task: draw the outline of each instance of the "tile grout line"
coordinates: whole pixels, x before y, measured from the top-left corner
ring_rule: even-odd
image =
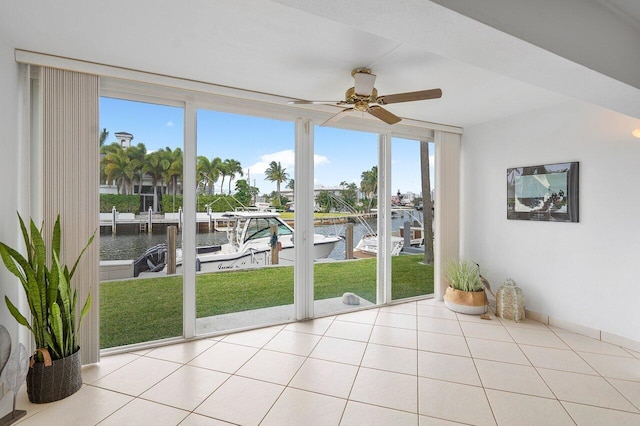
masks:
[[[266,344],[267,344],[281,332],[284,328],[283,326],[278,332],[273,335],[265,344],[258,348],[258,350],[233,372],[229,373],[213,369],[212,371],[216,371],[221,373],[228,374],[228,377],[218,386],[209,393],[191,412],[191,414],[200,415],[209,418],[214,418],[203,414],[196,413],[196,410],[200,407],[216,392],[223,386],[233,377],[245,377],[241,376],[237,376],[236,373],[253,358],[256,354],[260,352]],[[201,355],[218,344],[222,342],[232,345],[236,345],[236,343],[224,342],[224,339],[229,335],[225,335],[221,340],[219,340],[213,345],[202,352],[196,357],[193,358],[190,362],[194,359]],[[238,346],[242,346],[247,347],[256,348],[255,346],[251,347],[252,346],[238,344]],[[222,421],[227,421],[222,419],[218,419]],[[202,366],[197,368],[203,368]]]
[[[258,424],[262,424],[272,410],[281,398],[287,389],[293,389],[305,391],[307,390],[298,389],[294,387],[290,387],[291,382],[299,372],[302,367],[304,366],[308,359],[314,359],[309,356],[317,346],[322,339],[322,337],[325,337],[326,333],[336,320],[337,316],[335,316],[332,320],[330,325],[326,329],[310,351],[308,355],[304,357],[305,359],[300,365],[296,371],[291,377],[280,393],[273,403],[266,412]],[[263,350],[266,345],[277,336],[281,332],[279,332],[262,347],[256,354],[262,350]],[[309,320],[313,322],[313,319]],[[281,331],[287,327],[284,327]],[[257,380],[256,378],[251,380]],[[323,394],[321,395],[330,396]],[[346,408],[346,402],[345,405]]]
[[[525,357],[529,362],[537,375],[547,388],[551,392],[555,399],[560,405],[569,418],[577,425],[577,423],[571,415],[556,393],[547,382],[542,375],[539,370],[534,364],[530,358],[522,348],[519,343],[513,336],[507,327],[505,327],[506,331],[511,337],[514,341],[520,351]],[[556,349],[558,348],[553,348],[545,347],[548,349]],[[530,346],[535,346],[534,344]]]
[[[365,345],[364,351],[363,351],[358,364],[356,373],[350,387],[349,392],[347,395],[345,406],[341,415],[339,423],[342,423],[349,401],[353,401],[358,402],[351,399],[351,395],[353,391],[356,382],[360,373],[362,366],[362,361],[364,360],[371,336],[373,332],[380,310],[377,308],[375,317],[371,325],[371,329]]]
[[[502,325],[517,346],[519,350],[529,362],[543,382],[555,397],[551,398],[545,397],[525,393],[496,389],[498,391],[513,394],[524,395],[537,398],[559,401],[564,411],[575,424],[575,421],[567,409],[565,403],[568,403],[616,412],[638,414],[638,407],[621,393],[611,382],[611,380],[603,375],[600,371],[596,369],[585,359],[581,356],[579,352],[567,343],[557,332],[546,327],[546,329],[552,333],[566,345],[568,346],[568,350],[575,354],[595,371],[597,375],[593,375],[569,371],[543,367],[536,367],[523,349],[521,345],[538,347],[547,349],[560,350],[566,350],[548,346],[542,346],[517,343],[509,330],[511,329],[501,322],[497,325]],[[217,391],[232,377],[244,377],[237,374],[239,370],[258,354],[262,351],[273,351],[264,347],[268,344],[285,330],[292,333],[311,334],[320,337],[299,367],[289,380],[271,406],[264,415],[260,421],[262,423],[288,388],[294,389],[339,399],[344,399],[335,396],[313,391],[292,387],[291,382],[309,359],[317,359],[310,356],[324,337],[330,337],[355,342],[362,342],[353,339],[336,337],[326,335],[327,332],[334,323],[339,320],[339,314],[331,320],[331,324],[326,328],[322,334],[306,333],[304,331],[286,330],[286,326],[282,327],[272,336],[246,361],[231,374],[222,371],[229,376],[200,403],[191,411],[187,410],[167,404],[143,398],[141,395],[161,382],[174,374],[203,353],[215,346],[223,340],[215,341],[212,345],[190,360],[186,362],[177,362],[160,358],[156,358],[150,355],[153,350],[145,354],[140,355],[136,354],[137,358],[130,361],[94,381],[94,383],[114,373],[124,367],[142,358],[146,358],[175,363],[180,365],[178,368],[136,396],[98,386],[93,384],[85,383],[85,386],[109,391],[133,398],[98,422],[101,423],[122,409],[138,399],[165,406],[177,409],[188,414],[179,422],[182,423],[192,414],[197,415],[201,414],[195,412],[207,399]],[[600,377],[636,409],[636,412],[623,410],[578,402],[566,401],[560,400],[541,375],[539,370],[540,368],[582,375],[589,377]],[[378,308],[366,342],[365,347],[357,367],[357,371],[353,380],[340,417],[340,422],[343,420],[349,400],[367,405],[375,406],[390,410],[413,414],[417,415],[420,419],[420,392],[419,357],[420,349],[418,343],[420,332],[418,328],[419,316],[417,312],[418,305],[415,301],[407,303],[413,303],[415,308],[415,317],[416,327],[415,332],[416,346],[415,350],[416,356],[416,382],[417,390],[416,413],[390,407],[356,401],[350,399],[352,393],[359,374],[363,367],[362,364],[370,345],[379,345],[370,341],[376,326],[393,329],[408,330],[402,327],[397,327],[386,325],[375,325],[381,312]],[[468,341],[469,337],[467,337],[462,329],[460,317],[456,319],[461,330],[468,351],[472,360],[486,398],[494,419],[498,424],[497,419],[487,393],[487,389],[493,390],[493,388],[487,388],[483,382],[478,370],[476,360],[480,360],[483,358],[476,358],[471,351]],[[608,356],[614,358],[618,355],[612,355],[595,352],[593,354]],[[379,344],[382,346],[402,348],[401,347],[390,344]],[[621,358],[637,359],[634,355],[630,353],[630,357],[617,356]],[[328,362],[334,362],[339,364],[354,365],[330,360],[322,360]],[[514,363],[499,361],[494,361],[503,364],[508,364],[523,365]],[[388,312],[394,314],[411,315],[400,312]],[[634,383],[638,383],[638,381],[630,380],[618,379]],[[391,370],[371,368],[377,370],[391,372]],[[249,379],[272,383],[265,380],[254,379],[249,377]],[[292,354],[288,352],[280,352],[286,354],[301,356],[296,354]],[[459,383],[438,379],[432,379],[453,383]],[[447,333],[443,333],[434,332],[432,333],[451,335]],[[202,415],[209,418],[216,418],[205,415]],[[225,342],[229,344],[236,345],[235,343]],[[457,356],[453,354],[446,354],[444,355]],[[532,328],[525,328],[528,330],[535,330]],[[588,351],[580,351],[586,353],[592,353]],[[246,346],[248,345],[237,344],[240,346]],[[204,368],[202,367],[192,366],[196,368]],[[610,345],[618,347],[617,345],[610,344]],[[475,323],[473,320],[468,322]]]
[[[555,398],[572,421],[577,424],[577,422],[568,410],[563,402],[571,403],[602,409],[607,409],[612,411],[629,412],[629,411],[579,402],[561,400],[556,393],[546,381],[540,372],[540,369],[559,371],[565,373],[574,374],[589,377],[599,377],[603,379],[621,396],[634,407],[637,409],[636,405],[631,402],[596,369],[586,360],[556,332],[547,327],[545,328],[559,339],[569,348],[568,351],[572,352],[582,360],[598,374],[596,376],[579,372],[569,371],[543,367],[539,367],[535,366],[529,357],[524,353],[525,356],[529,361],[538,375],[546,386],[551,391]],[[565,350],[565,349],[548,346],[543,346],[527,344],[529,346],[533,346],[555,350]],[[517,341],[516,343],[521,351],[524,352]],[[633,414],[640,414],[640,411],[637,411]]]
[[[636,414],[640,414],[640,407],[626,397],[609,379],[613,379],[605,376],[582,356],[579,351],[575,349],[560,336],[558,332],[550,329],[550,331],[566,344],[570,349],[572,351],[590,367],[607,383],[625,400],[636,409]],[[616,411],[629,412],[625,410],[619,410],[608,407],[594,406],[590,404],[581,404],[601,408],[605,408]],[[617,355],[612,355],[586,351],[580,351],[586,353],[592,353],[598,355],[610,356],[614,357]],[[624,351],[626,349],[623,347],[606,342],[602,342],[617,348],[618,347]],[[603,341],[596,339],[593,340],[601,342]],[[630,380],[631,382],[638,383],[638,382]],[[572,372],[575,374],[581,374],[583,373],[578,373]],[[573,332],[569,333],[580,335]],[[589,338],[587,335],[583,337]],[[627,358],[625,357],[620,357],[621,358]]]
[[[468,342],[467,337],[460,323],[459,326],[463,334],[463,338],[465,339],[465,343],[469,352],[477,375],[481,385],[482,390],[492,415],[494,421],[496,425],[499,425],[498,419],[497,419],[494,408],[491,403],[491,401],[487,393],[487,388],[486,388],[481,375],[478,369],[475,357],[474,357]],[[459,316],[457,321],[460,322]]]

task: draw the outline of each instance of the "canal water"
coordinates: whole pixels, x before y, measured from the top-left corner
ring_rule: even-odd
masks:
[[[128,235],[124,234],[108,235],[100,235],[100,260],[121,260],[136,259],[149,248],[167,241],[167,234],[153,234],[141,233]],[[227,243],[226,232],[197,233],[197,246],[203,246]],[[378,222],[374,219],[361,223],[354,223],[354,245],[358,243],[362,236],[371,230],[376,231]],[[315,233],[325,235],[338,235],[344,237],[346,228],[345,224],[315,226]],[[336,246],[329,257],[338,260],[344,259],[345,253],[345,243],[343,238]],[[405,221],[412,221],[411,216],[398,214],[392,218],[392,226],[394,230],[400,229]]]

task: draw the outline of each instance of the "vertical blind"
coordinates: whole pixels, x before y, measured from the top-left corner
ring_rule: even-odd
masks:
[[[435,131],[435,177],[437,184],[434,203],[437,236],[434,242],[434,295],[436,299],[442,300],[447,285],[444,279],[443,273],[446,265],[450,260],[457,260],[460,254],[459,232],[460,220],[460,165],[461,135],[447,132]]]
[[[99,207],[98,192],[99,182],[98,159],[99,153],[98,76],[44,67],[41,71],[42,109],[42,215],[45,235],[50,236],[56,217],[60,213],[62,235],[61,252],[62,262],[71,266],[91,236],[99,231]],[[78,311],[91,291],[93,301],[91,310],[83,321],[79,336],[82,364],[97,362],[99,358],[98,313],[99,309],[99,245],[97,239],[87,250],[72,280],[72,285],[78,289]]]

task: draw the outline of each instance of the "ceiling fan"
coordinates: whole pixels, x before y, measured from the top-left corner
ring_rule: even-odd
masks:
[[[443,95],[441,89],[435,89],[379,96],[377,90],[374,86],[376,75],[372,74],[370,69],[366,68],[356,68],[351,73],[355,80],[355,85],[347,90],[345,94],[345,100],[341,101],[311,101],[299,100],[289,101],[288,104],[327,104],[341,106],[350,106],[342,111],[325,121],[321,126],[325,126],[334,123],[354,111],[366,112],[383,121],[388,124],[394,124],[400,122],[401,118],[392,113],[381,106],[389,104],[432,99],[440,98]]]

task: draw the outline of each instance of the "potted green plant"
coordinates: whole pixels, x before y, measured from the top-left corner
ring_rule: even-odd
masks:
[[[448,263],[445,270],[445,278],[449,284],[444,296],[444,303],[451,311],[467,314],[484,314],[487,310],[487,301],[482,278],[481,278],[478,265],[465,260],[460,260]]]
[[[27,253],[26,257],[14,249],[0,242],[0,255],[7,269],[19,279],[24,289],[30,310],[30,322],[5,295],[5,302],[10,312],[18,322],[32,331],[37,349],[31,357],[29,371],[27,375],[27,390],[30,401],[34,403],[50,402],[65,398],[80,389],[82,382],[77,334],[81,321],[91,307],[91,292],[88,296],[78,316],[76,310],[78,296],[77,290],[71,287],[70,283],[80,259],[93,240],[94,236],[90,238],[70,270],[60,263],[61,232],[59,214],[54,225],[51,242],[49,262],[46,262],[47,251],[42,232],[31,219],[28,231],[22,218],[18,216]]]

